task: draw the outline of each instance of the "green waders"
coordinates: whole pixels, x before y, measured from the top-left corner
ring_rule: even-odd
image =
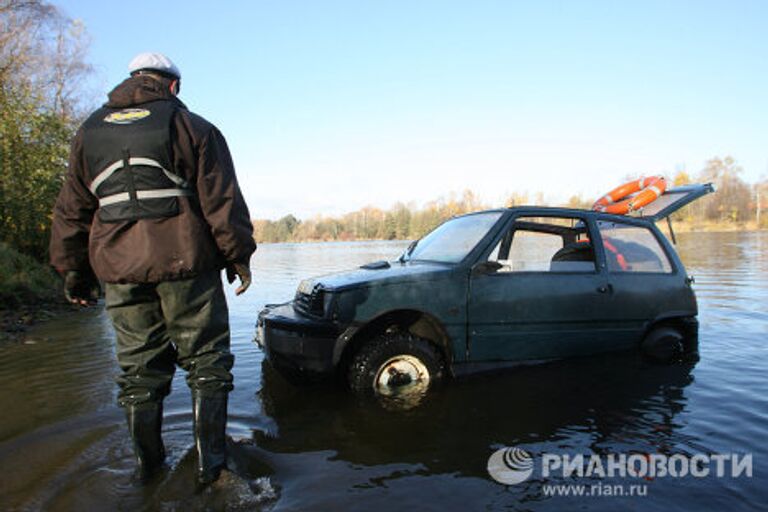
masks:
[[[107,284],[105,288],[107,310],[111,317],[117,336],[117,358],[122,374],[116,379],[119,386],[118,402],[125,410],[138,464],[137,478],[145,482],[162,468],[165,452],[160,435],[162,416],[162,401],[170,392],[172,378],[177,364],[187,372],[186,381],[192,392],[195,444],[198,457],[197,477],[200,484],[211,483],[217,479],[226,462],[225,434],[228,392],[233,389],[231,372],[234,358],[229,349],[230,341],[227,307],[219,271],[214,271],[188,279],[150,284]]]

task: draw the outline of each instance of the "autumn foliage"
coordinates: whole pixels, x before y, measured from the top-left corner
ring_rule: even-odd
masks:
[[[513,193],[501,204],[490,205],[482,201],[469,189],[460,194],[438,199],[418,208],[411,204],[398,203],[388,210],[368,207],[337,217],[318,216],[303,221],[290,214],[277,220],[257,220],[253,222],[256,240],[260,242],[301,242],[305,241],[418,239],[442,222],[455,215],[496,207],[545,204],[543,193],[530,194],[522,192]],[[768,179],[751,186],[741,178],[742,170],[731,156],[721,158],[715,157],[708,161],[700,172],[692,176],[682,170],[667,178],[672,187],[693,183],[714,183],[717,192],[686,207],[673,217],[682,223],[689,229],[750,229],[768,227],[768,220],[762,211],[768,202]],[[572,196],[565,203],[554,205],[580,209],[589,209],[596,198]]]
[[[0,242],[42,261],[46,259],[51,210],[66,170],[70,141],[83,110],[80,104],[81,80],[91,69],[83,61],[85,46],[82,26],[64,17],[52,5],[36,0],[0,0]]]

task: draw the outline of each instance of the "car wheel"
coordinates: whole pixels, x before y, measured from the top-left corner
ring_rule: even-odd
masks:
[[[362,393],[371,391],[378,396],[394,396],[423,395],[431,385],[442,379],[445,371],[443,359],[436,348],[427,340],[408,333],[394,332],[384,334],[369,341],[354,355],[348,370],[348,382],[351,389]]]
[[[670,362],[681,357],[683,350],[683,345],[684,337],[680,331],[671,327],[657,327],[650,332],[644,339],[641,345],[641,349],[644,355],[655,361],[664,362]]]

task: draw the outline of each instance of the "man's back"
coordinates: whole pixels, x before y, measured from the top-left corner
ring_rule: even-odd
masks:
[[[184,278],[217,268],[222,269],[227,262],[246,260],[255,249],[248,210],[237,185],[232,162],[226,142],[220,132],[203,118],[188,111],[182,102],[150,77],[141,75],[125,80],[110,93],[109,102],[86,121],[74,139],[70,164],[71,174],[61,193],[53,226],[52,263],[57,269],[66,270],[83,266],[83,253],[70,251],[67,242],[73,238],[80,245],[83,226],[90,224],[89,248],[90,262],[99,279],[106,282],[155,282]],[[177,214],[149,216],[143,221],[105,217],[103,213],[93,216],[99,199],[90,189],[94,181],[115,159],[99,157],[103,154],[120,155],[125,145],[121,143],[120,129],[133,135],[160,115],[158,104],[172,111],[166,131],[169,135],[168,162],[171,168],[166,170],[181,178],[187,185],[191,195],[166,198],[175,203]],[[103,135],[101,124],[113,129],[110,135]],[[121,124],[111,122],[115,117]],[[147,156],[142,152],[135,157]]]
[[[222,268],[241,277],[238,295],[250,286],[250,257],[256,248],[247,207],[238,186],[232,161],[224,138],[214,126],[192,113],[177,98],[181,76],[179,69],[162,54],[139,54],[129,66],[131,76],[110,93],[109,102],[86,120],[73,141],[69,172],[54,209],[51,249],[51,263],[66,276],[65,291],[72,302],[85,305],[92,301],[92,270],[105,285],[105,303],[117,335],[117,357],[120,368],[118,402],[124,409],[137,460],[136,478],[144,483],[162,471],[166,454],[161,435],[163,399],[169,394],[176,365],[185,370],[193,399],[193,416],[198,484],[206,485],[216,480],[226,465],[225,429],[228,392],[233,388],[228,312],[220,275]]]

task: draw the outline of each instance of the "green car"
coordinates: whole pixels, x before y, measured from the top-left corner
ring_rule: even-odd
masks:
[[[697,304],[691,281],[672,245],[655,224],[695,199],[714,191],[711,183],[672,188],[636,216],[623,216],[576,209],[525,206],[479,212],[452,218],[412,244],[398,260],[375,262],[353,270],[302,281],[292,302],[268,306],[259,313],[256,340],[273,366],[292,381],[305,381],[324,376],[340,376],[351,389],[387,396],[426,390],[432,383],[449,377],[511,365],[622,350],[639,350],[655,359],[697,358],[698,348]]]

